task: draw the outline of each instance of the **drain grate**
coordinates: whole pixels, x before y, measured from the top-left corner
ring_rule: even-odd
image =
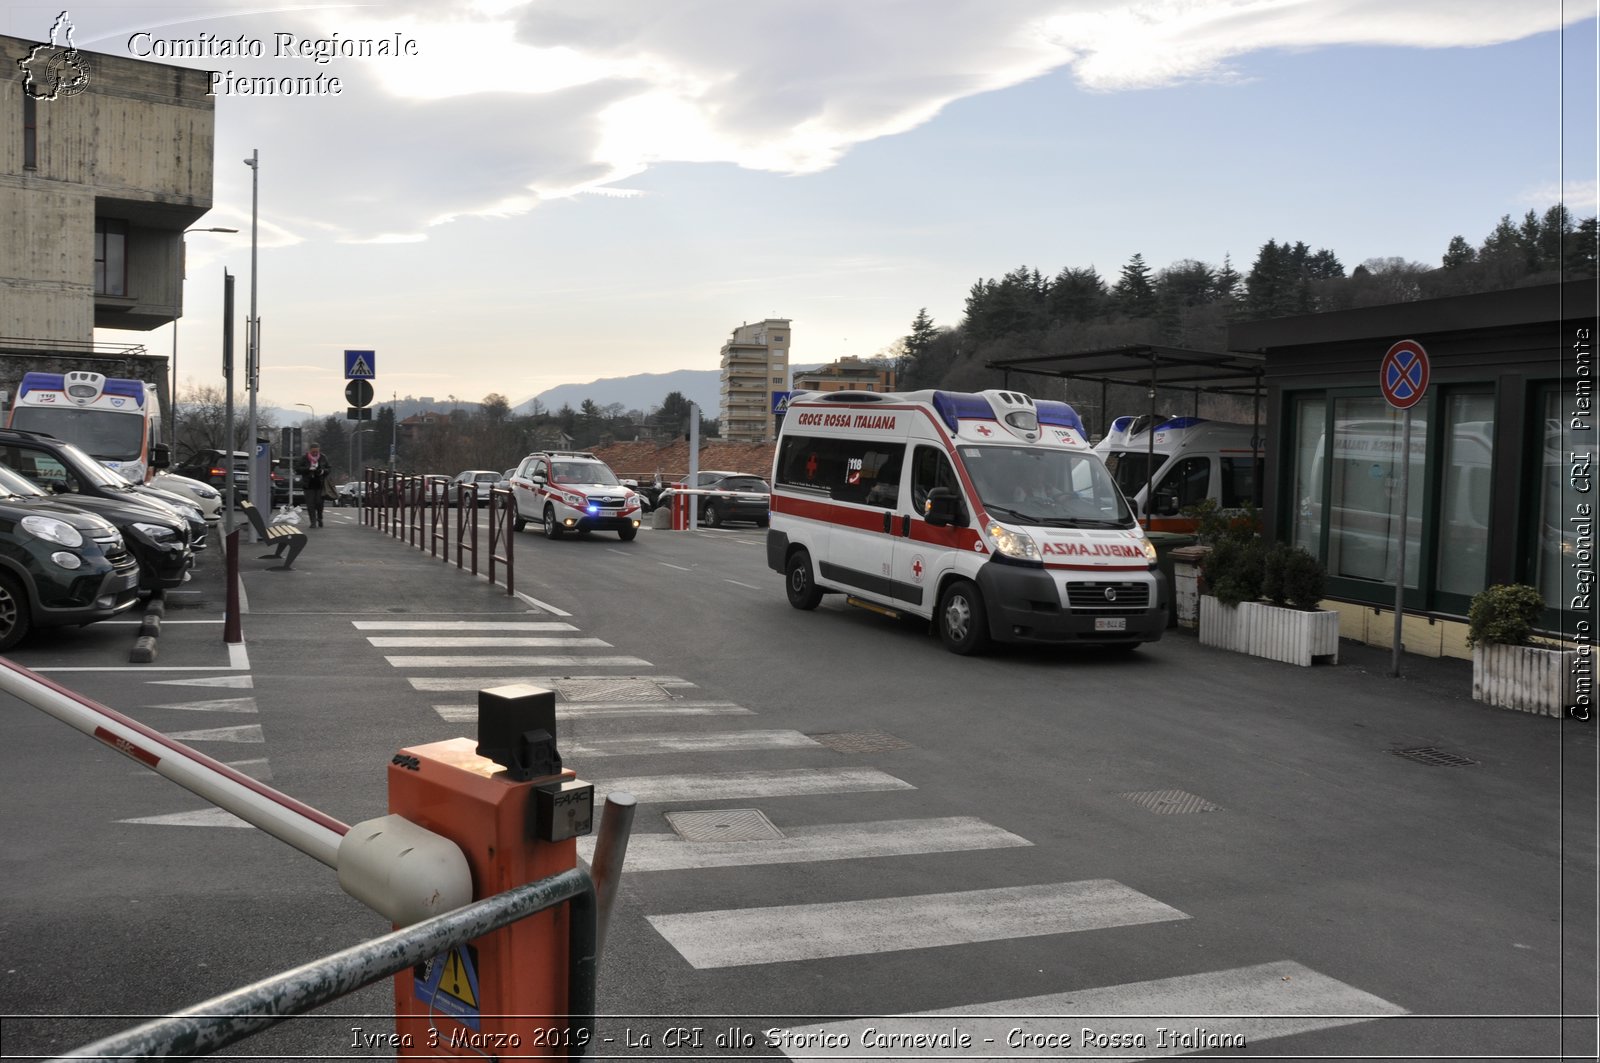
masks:
[[[785,836],[758,810],[754,809],[719,810],[665,813],[665,818],[676,833],[687,842],[726,841],[751,841],[779,839]]]
[[[672,696],[658,684],[650,680],[632,679],[597,679],[589,680],[564,679],[554,681],[549,685],[567,702],[606,702],[659,701],[671,700]]]
[[[844,753],[858,753],[891,751],[911,748],[911,744],[889,733],[881,731],[865,731],[863,732],[842,732],[813,734],[809,736],[819,743],[837,752]]]
[[[1222,810],[1220,806],[1185,791],[1174,789],[1165,790],[1123,793],[1121,796],[1146,809],[1158,814],[1183,814],[1199,812],[1209,812]]]
[[[1465,766],[1476,765],[1478,762],[1461,755],[1444,751],[1431,746],[1406,749],[1391,749],[1386,752],[1418,763],[1434,766]]]

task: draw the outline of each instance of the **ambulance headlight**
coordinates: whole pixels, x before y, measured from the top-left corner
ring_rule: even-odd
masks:
[[[1031,535],[1010,529],[996,522],[991,522],[987,528],[988,537],[1000,556],[1014,560],[1042,564],[1042,556],[1035,541]]]
[[[1148,538],[1141,538],[1141,545],[1146,559],[1149,564],[1154,565],[1158,562],[1158,557],[1156,549],[1152,543]]]

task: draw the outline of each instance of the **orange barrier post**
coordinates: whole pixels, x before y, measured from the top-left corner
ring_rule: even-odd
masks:
[[[679,483],[671,485],[676,489],[671,499],[672,511],[672,530],[688,530],[690,518],[691,497],[687,494],[687,484]]]
[[[467,857],[476,901],[577,867],[577,837],[591,831],[594,788],[563,768],[556,746],[555,694],[524,683],[479,691],[479,741],[462,738],[402,749],[389,764],[390,811],[456,842]],[[396,1032],[407,1056],[564,1055],[587,1035],[569,1027],[569,912],[564,905],[530,916],[395,976]]]

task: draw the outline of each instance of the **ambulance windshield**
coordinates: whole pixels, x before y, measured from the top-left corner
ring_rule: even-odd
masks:
[[[1129,507],[1099,458],[1093,454],[1040,448],[973,445],[959,448],[985,509],[1001,519],[1027,524],[1072,527],[1133,527],[1135,522]]]
[[[1110,450],[1103,455],[1105,465],[1124,494],[1131,499],[1146,489],[1148,472],[1150,468],[1150,456],[1147,451],[1119,450]],[[1156,468],[1159,469],[1166,458],[1166,454],[1157,454]]]

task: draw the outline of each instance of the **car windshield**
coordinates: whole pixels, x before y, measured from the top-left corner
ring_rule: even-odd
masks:
[[[552,463],[552,479],[559,482],[608,486],[620,486],[620,483],[609,467],[599,461],[557,461]]]
[[[132,486],[129,482],[111,471],[77,447],[69,443],[61,443],[60,450],[70,458],[73,471],[84,479],[101,487],[115,488],[131,490]]]
[[[9,495],[31,497],[45,496],[46,492],[24,476],[7,466],[0,464],[0,490]]]
[[[1126,502],[1099,458],[1093,454],[1043,448],[1008,446],[963,446],[959,450],[985,508],[1001,519],[1020,523],[1073,527],[1133,527],[1134,521]]]
[[[1151,456],[1146,451],[1126,450],[1111,450],[1104,455],[1104,463],[1117,485],[1127,497],[1134,497],[1146,488]],[[1156,464],[1157,469],[1165,461],[1166,455],[1158,453]]]

